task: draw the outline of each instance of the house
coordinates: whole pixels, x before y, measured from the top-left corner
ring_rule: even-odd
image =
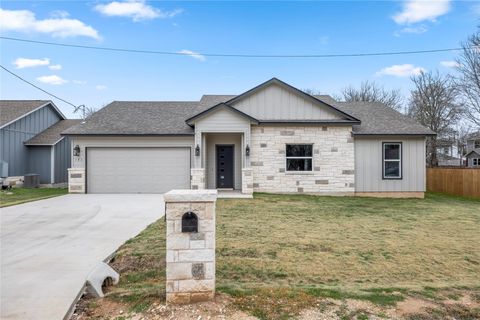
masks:
[[[239,95],[205,95],[198,101],[155,102],[151,101],[115,101],[98,111],[84,122],[66,130],[64,134],[71,137],[74,153],[69,182],[70,192],[83,193],[161,193],[178,188],[236,190],[245,194],[256,192],[391,196],[423,197],[425,189],[425,137],[435,133],[411,119],[381,104],[373,103],[340,103],[327,96],[313,96],[274,78]]]
[[[71,150],[69,137],[61,136],[61,132],[78,123],[80,120],[67,120],[63,114],[52,101],[42,100],[0,100],[0,164],[0,177],[17,177],[21,180],[24,175],[30,173],[36,173],[40,175],[40,183],[45,184],[65,183],[68,181],[67,170],[71,165]]]
[[[454,138],[446,138],[442,139],[437,139],[437,150],[438,166],[462,166],[462,156],[461,152],[458,147],[458,141]]]
[[[480,167],[480,130],[469,135],[468,134],[466,141],[467,141],[466,146],[466,165],[469,167]]]

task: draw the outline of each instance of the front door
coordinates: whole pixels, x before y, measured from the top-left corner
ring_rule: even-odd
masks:
[[[234,145],[216,145],[216,182],[217,188],[226,188],[233,189],[234,185]]]

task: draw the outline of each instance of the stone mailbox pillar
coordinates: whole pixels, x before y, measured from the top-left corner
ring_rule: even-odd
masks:
[[[163,196],[166,203],[166,303],[184,304],[194,302],[210,300],[214,298],[215,290],[215,204],[217,196],[217,190],[172,190]]]

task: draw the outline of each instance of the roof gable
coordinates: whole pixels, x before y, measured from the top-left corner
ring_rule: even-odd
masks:
[[[310,121],[315,120],[320,121],[331,120],[335,120],[359,122],[356,118],[340,110],[328,103],[306,93],[275,78],[272,79],[257,86],[227,101],[227,104],[261,121],[268,121],[279,120],[286,121],[290,120],[295,121]]]
[[[195,122],[212,114],[213,114],[219,110],[223,109],[235,113],[240,116],[247,119],[252,122],[254,123],[258,123],[258,120],[243,112],[224,103],[220,103],[208,109],[201,112],[190,118],[186,120],[187,124],[191,125]]]
[[[42,108],[49,106],[59,115],[61,119],[67,119],[63,114],[52,101],[46,100],[0,100],[0,128],[5,127]]]

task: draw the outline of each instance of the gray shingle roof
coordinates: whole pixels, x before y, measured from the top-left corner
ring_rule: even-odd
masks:
[[[53,145],[57,143],[62,138],[61,133],[67,129],[79,123],[83,120],[77,119],[69,119],[67,120],[62,120],[56,123],[45,130],[39,133],[39,134],[24,142],[24,144],[32,146],[37,145]]]
[[[201,109],[198,102],[186,101],[165,102],[129,101],[114,101],[87,118],[84,123],[78,124],[64,131],[63,134],[80,135],[194,135],[193,129],[185,123],[186,119],[198,113]]]
[[[199,102],[190,101],[164,102],[155,102],[115,101],[103,108],[86,120],[86,123],[79,124],[65,131],[64,134],[97,135],[170,135],[193,134],[194,130],[186,124],[185,120],[213,106],[236,97],[235,95],[204,95]],[[419,124],[412,119],[382,104],[357,102],[347,103],[337,102],[329,96],[322,95],[315,98],[325,101],[341,111],[361,120],[361,125],[354,125],[354,134],[365,135],[427,135],[434,134],[431,130]]]
[[[396,111],[380,103],[364,102],[338,102],[333,105],[343,111],[361,120],[361,124],[353,126],[354,134],[359,135],[431,135],[435,134],[432,130],[428,129],[411,118]]]
[[[45,104],[51,102],[47,100],[0,100],[0,127],[1,127],[19,118]]]
[[[467,157],[474,153],[477,153],[475,154],[480,155],[480,148],[475,148],[477,149],[473,149],[465,155],[467,156]]]

